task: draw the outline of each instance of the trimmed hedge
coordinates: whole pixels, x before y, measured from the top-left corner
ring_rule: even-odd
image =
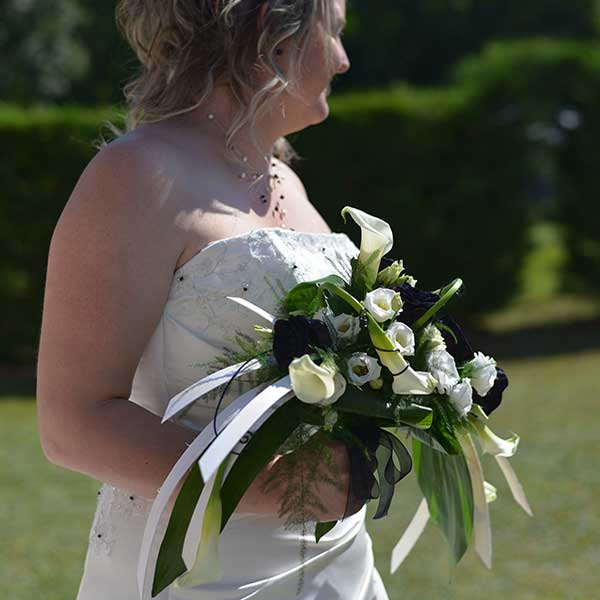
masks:
[[[346,204],[360,207],[391,222],[395,236],[395,257],[404,259],[407,269],[419,279],[419,285],[433,290],[459,275],[466,283],[466,293],[456,305],[457,312],[482,311],[501,306],[516,293],[521,263],[526,251],[526,234],[531,218],[524,195],[530,172],[525,124],[518,119],[507,122],[501,111],[490,111],[482,96],[467,86],[438,90],[418,90],[398,86],[377,92],[355,93],[331,99],[332,114],[324,123],[294,135],[289,139],[306,159],[296,164],[312,200],[335,230],[346,232],[359,244],[359,231],[349,223],[344,227],[338,212]],[[108,118],[118,121],[115,109],[91,110],[73,109],[22,110],[9,107],[0,112],[0,136],[3,147],[11,150],[1,166],[5,192],[0,198],[0,280],[5,291],[0,302],[2,339],[0,359],[26,361],[36,358],[48,249],[54,225],[82,170],[96,152],[91,142],[98,137],[101,123]]]
[[[458,276],[465,282],[465,293],[452,309],[458,315],[481,312],[500,307],[513,297],[519,285],[520,266],[527,251],[527,231],[532,217],[524,194],[530,177],[529,153],[524,124],[517,120],[507,124],[500,112],[487,110],[478,95],[463,88],[420,90],[399,86],[382,92],[350,95],[332,100],[332,113],[326,123],[302,133],[295,145],[307,159],[299,167],[311,198],[335,229],[343,230],[339,212],[345,204],[358,206],[385,219],[392,225],[395,238],[394,257],[403,258],[406,267],[426,289],[436,289]],[[359,244],[358,230],[350,225],[344,229]]]
[[[3,182],[0,194],[0,286],[2,290],[0,301],[0,362],[27,362],[33,360],[38,347],[48,250],[53,230],[65,203],[85,166],[96,152],[92,142],[100,135],[100,125],[108,118],[116,119],[115,109],[43,108],[22,109],[12,106],[3,106],[0,110],[0,145],[4,150],[4,157],[0,164],[0,178]]]
[[[462,64],[458,70],[458,79],[462,87],[475,87],[483,104],[494,110],[501,106],[510,107],[510,113],[524,122],[541,124],[549,135],[545,143],[539,141],[546,163],[551,166],[549,177],[555,187],[556,201],[553,217],[564,225],[568,261],[563,273],[563,290],[600,293],[600,205],[597,198],[600,188],[600,153],[598,149],[600,138],[600,45],[568,40],[561,41],[540,38],[517,42],[504,42],[490,45],[483,54]]]

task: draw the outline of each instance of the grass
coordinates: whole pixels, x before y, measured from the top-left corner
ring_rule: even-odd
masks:
[[[488,317],[485,327],[493,334],[477,348],[496,357],[512,382],[490,426],[501,436],[514,430],[522,435],[520,448],[512,463],[527,491],[535,516],[528,518],[512,500],[499,471],[493,461],[484,460],[485,477],[498,486],[499,499],[490,506],[494,531],[494,568],[490,573],[470,552],[452,574],[448,569],[446,542],[431,522],[410,556],[392,577],[389,573],[390,552],[414,513],[420,499],[414,476],[410,476],[398,486],[389,518],[373,521],[374,504],[370,505],[367,526],[373,540],[376,563],[392,600],[477,599],[585,599],[597,597],[597,566],[600,562],[598,498],[600,494],[600,472],[597,467],[598,366],[600,361],[599,309],[594,301],[558,296],[557,277],[562,259],[556,231],[544,226],[534,234],[534,250],[524,269],[526,286],[511,308]],[[0,579],[4,597],[14,600],[63,600],[75,597],[81,573],[99,483],[86,477],[48,464],[42,454],[37,437],[34,401],[29,386],[6,385],[0,395],[0,511]],[[578,336],[568,339],[576,321]]]

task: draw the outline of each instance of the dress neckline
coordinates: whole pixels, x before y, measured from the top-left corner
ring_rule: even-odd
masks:
[[[173,277],[185,273],[191,269],[199,258],[214,247],[218,247],[229,242],[246,238],[254,234],[269,236],[273,233],[286,236],[290,235],[300,237],[304,236],[315,240],[321,238],[326,238],[334,236],[338,236],[344,237],[351,241],[347,234],[340,232],[305,232],[277,226],[262,226],[237,234],[225,237],[208,243],[173,272]]]

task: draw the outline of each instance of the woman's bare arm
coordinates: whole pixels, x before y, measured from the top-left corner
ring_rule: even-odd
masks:
[[[168,197],[171,184],[166,174],[154,168],[155,160],[150,150],[133,151],[126,142],[100,151],[85,169],[63,211],[54,231],[49,252],[37,370],[37,403],[40,440],[48,460],[145,497],[153,497],[170,469],[194,435],[192,431],[174,424],[161,424],[159,417],[128,401],[135,370],[146,343],[156,327],[168,296],[173,270],[182,249],[182,236],[176,231],[175,207]]]
[[[153,498],[173,465],[197,433],[172,423],[161,424],[160,417],[129,401],[134,373],[145,346],[158,323],[167,300],[175,266],[183,249],[182,236],[177,230],[176,200],[168,198],[173,183],[169,178],[169,170],[157,168],[157,160],[151,149],[119,143],[103,150],[89,164],[80,178],[55,228],[49,252],[37,370],[37,405],[40,440],[45,454],[51,462],[88,475],[142,497]],[[264,495],[261,483],[277,460],[276,455],[243,498],[238,511],[277,513],[278,497]],[[331,494],[331,506],[343,506],[332,490],[324,489],[324,494]],[[345,460],[343,452],[338,455],[341,461]]]

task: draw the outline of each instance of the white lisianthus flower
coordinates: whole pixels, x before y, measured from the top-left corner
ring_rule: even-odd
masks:
[[[306,403],[326,406],[335,402],[346,390],[346,381],[342,374],[334,367],[327,365],[317,365],[307,353],[299,357],[293,359],[289,366],[289,373],[293,390],[298,399]]]
[[[392,341],[403,356],[414,355],[415,351],[415,338],[414,333],[408,325],[399,321],[394,321],[386,330],[386,336]]]
[[[414,371],[406,360],[397,350],[394,343],[388,337],[376,321],[371,315],[367,315],[368,329],[371,341],[377,352],[381,363],[391,372],[393,378],[392,389],[395,394],[404,395],[429,395],[436,389],[437,381],[429,372]]]
[[[474,357],[465,365],[468,370],[466,371],[471,379],[472,385],[480,396],[485,396],[493,386],[497,376],[496,360],[480,352],[476,352]]]
[[[358,334],[360,330],[360,322],[359,318],[348,314],[342,313],[332,318],[331,321],[335,329],[338,339],[348,341],[354,339]]]
[[[440,347],[427,355],[426,359],[427,367],[438,382],[437,389],[440,394],[448,393],[460,380],[460,376],[458,372],[454,358],[446,349]]]
[[[472,386],[469,378],[465,378],[457,383],[450,389],[449,394],[450,401],[461,417],[466,417],[472,406]]]
[[[364,302],[364,306],[378,323],[382,323],[393,318],[397,313],[402,312],[403,302],[399,292],[389,288],[378,288],[366,294]]]
[[[377,360],[364,352],[355,352],[349,357],[347,362],[349,375],[349,379],[356,384],[360,385],[379,378],[381,373],[381,366]]]
[[[427,348],[431,351],[441,350],[445,350],[447,346],[440,330],[434,324],[430,323],[423,329],[421,336],[421,342],[427,344]]]

